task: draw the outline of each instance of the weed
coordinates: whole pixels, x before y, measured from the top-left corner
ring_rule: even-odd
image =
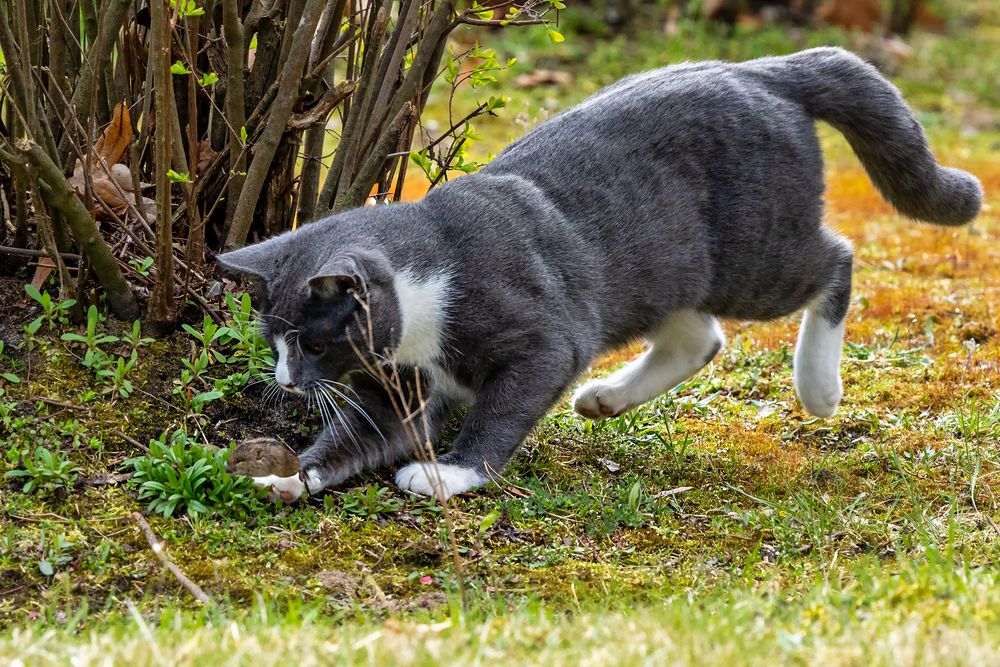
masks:
[[[221,338],[227,335],[227,331],[223,328],[214,323],[211,317],[206,315],[203,321],[201,330],[198,330],[187,324],[182,324],[182,329],[198,341],[201,345],[202,351],[208,358],[210,364],[213,360],[220,363],[226,363],[226,356],[219,350],[213,348],[214,344]]]
[[[3,363],[11,369],[10,371],[0,369],[0,378],[6,382],[14,384],[20,383],[21,378],[15,373],[16,369],[14,361],[7,358],[5,354],[5,342],[0,339],[0,363]]]
[[[385,514],[391,514],[399,511],[403,507],[403,503],[400,499],[391,497],[389,488],[374,485],[370,485],[361,490],[348,492],[343,495],[343,511],[349,515],[370,518]]]
[[[102,368],[97,371],[98,378],[104,380],[107,385],[104,391],[107,393],[111,393],[119,395],[124,398],[128,398],[133,393],[133,387],[131,381],[126,377],[137,361],[137,352],[133,349],[130,356],[127,360],[123,357],[118,357],[117,362],[109,368]]]
[[[22,468],[9,471],[5,473],[5,478],[20,478],[27,479],[22,490],[26,493],[37,492],[42,495],[53,495],[57,490],[71,488],[77,479],[80,469],[58,451],[54,453],[47,448],[39,446],[35,450],[33,455],[22,459]]]
[[[56,568],[72,562],[73,558],[72,552],[76,549],[76,545],[66,539],[65,535],[61,533],[56,533],[50,541],[44,531],[41,536],[39,546],[43,556],[38,562],[38,569],[41,574],[47,577],[54,576]]]
[[[70,299],[63,301],[55,301],[48,292],[41,292],[31,284],[25,284],[24,289],[28,296],[42,307],[42,315],[27,326],[33,329],[32,333],[36,333],[43,322],[47,324],[48,331],[53,331],[58,327],[69,322],[69,313],[76,304],[76,300]]]
[[[936,421],[938,427],[964,439],[972,440],[989,438],[993,439],[1000,438],[1000,397],[996,397],[990,405],[980,401],[971,401],[964,405],[960,409],[940,416]]]
[[[225,450],[212,451],[190,440],[184,431],[178,429],[168,438],[166,434],[150,442],[148,455],[129,460],[128,465],[134,470],[129,484],[138,490],[139,499],[146,502],[149,510],[167,518],[178,512],[185,512],[191,517],[213,513],[252,513],[261,509],[259,495],[250,478],[230,475],[224,470],[229,451]]]
[[[100,347],[120,341],[117,336],[99,333],[96,328],[102,319],[96,306],[92,305],[88,308],[86,326],[84,335],[72,332],[65,333],[60,338],[64,341],[83,344],[85,348],[85,354],[81,364],[85,367],[97,371],[106,368],[113,363]]]
[[[134,354],[140,347],[153,343],[155,339],[141,336],[141,324],[139,320],[134,321],[131,329],[121,336],[121,341],[127,343]]]

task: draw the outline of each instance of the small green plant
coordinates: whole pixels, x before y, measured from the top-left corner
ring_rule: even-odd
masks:
[[[182,324],[182,329],[197,340],[201,345],[203,352],[210,355],[209,364],[213,359],[220,363],[226,363],[226,357],[220,350],[212,348],[214,344],[227,333],[224,328],[216,324],[209,315],[205,317],[200,331],[187,324]]]
[[[17,478],[26,479],[23,489],[25,493],[37,492],[43,495],[50,495],[61,489],[72,487],[78,476],[80,469],[58,451],[54,453],[45,447],[37,447],[33,455],[23,458],[21,468],[5,472],[5,478]]]
[[[67,325],[69,312],[77,303],[73,298],[63,301],[55,301],[48,292],[41,292],[31,284],[25,284],[24,289],[28,296],[39,304],[43,310],[43,314],[27,326],[34,328],[32,333],[36,333],[43,322],[47,324],[47,329],[51,331],[61,325]]]
[[[125,333],[120,340],[128,344],[132,352],[136,352],[139,348],[153,343],[156,339],[148,337],[141,336],[141,323],[137,320],[133,322],[131,330]]]
[[[8,364],[11,369],[9,372],[0,368],[0,378],[7,382],[14,384],[20,383],[21,379],[14,371],[15,369],[13,360],[6,360],[5,349],[5,344],[3,340],[0,340],[0,363]]]
[[[128,398],[133,393],[133,386],[130,380],[126,377],[129,372],[134,366],[138,358],[135,350],[133,350],[129,358],[118,357],[117,362],[108,368],[104,368],[97,371],[98,378],[104,380],[107,385],[104,392],[117,394],[124,398]]]
[[[58,533],[50,540],[43,531],[40,542],[40,546],[43,556],[38,562],[39,572],[43,575],[49,577],[54,575],[56,568],[73,561],[72,553],[78,546],[68,540],[64,534]]]
[[[248,371],[247,381],[261,376],[265,370],[273,366],[272,352],[269,345],[261,335],[255,319],[249,294],[245,293],[238,298],[226,292],[225,299],[230,316],[225,326],[220,329],[219,344],[232,351],[229,356],[229,363],[245,363]]]
[[[84,367],[97,371],[107,367],[113,363],[100,347],[120,341],[118,337],[113,335],[98,333],[97,326],[102,319],[96,306],[92,305],[88,308],[86,329],[83,335],[72,332],[63,334],[60,338],[64,341],[83,344],[86,349],[82,363]]]
[[[190,440],[184,430],[178,430],[168,437],[166,433],[158,440],[150,441],[148,454],[131,460],[127,464],[134,470],[129,484],[138,490],[139,499],[146,502],[150,511],[160,514],[166,518],[185,511],[191,517],[215,513],[253,513],[263,507],[258,493],[249,477],[233,476],[225,472],[225,464],[229,450],[212,451]]]
[[[155,258],[147,256],[141,260],[135,259],[130,259],[129,263],[135,270],[139,274],[144,277],[150,277],[150,270],[153,266]]]
[[[343,495],[343,511],[349,515],[372,518],[384,514],[391,514],[399,511],[403,506],[403,502],[399,499],[390,497],[388,488],[375,485],[371,485],[361,490],[353,492],[348,492]]]

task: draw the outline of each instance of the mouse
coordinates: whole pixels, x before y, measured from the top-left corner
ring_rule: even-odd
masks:
[[[230,455],[225,467],[226,473],[255,477],[263,477],[272,476],[281,478],[299,474],[300,468],[298,455],[286,444],[275,438],[265,436],[244,440],[239,443]]]

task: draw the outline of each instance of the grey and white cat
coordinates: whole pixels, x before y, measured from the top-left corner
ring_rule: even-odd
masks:
[[[336,485],[365,469],[412,457],[413,448],[381,385],[361,371],[355,348],[367,348],[360,301],[370,306],[373,349],[428,377],[426,419],[433,439],[452,410],[471,404],[452,450],[439,458],[438,472],[418,462],[403,466],[395,477],[400,488],[447,497],[483,485],[500,474],[535,424],[600,353],[640,337],[649,341],[648,352],[609,377],[584,383],[573,396],[574,410],[593,420],[620,414],[669,390],[707,365],[725,342],[717,318],[766,320],[805,309],[794,357],[794,386],[806,411],[823,418],[833,414],[843,393],[838,369],[851,286],[851,244],[822,225],[823,164],[813,120],[826,120],[845,135],[879,191],[905,216],[944,225],[962,225],[976,217],[983,191],[974,175],[937,165],[922,129],[896,89],[865,62],[841,49],[823,48],[742,63],[705,62],[673,66],[627,77],[515,141],[483,170],[435,189],[419,202],[350,210],[218,258],[225,268],[262,279],[266,293],[263,316],[276,357],[276,381],[289,392],[312,393],[334,386],[347,397],[340,420],[300,455],[305,479],[266,480],[288,498]],[[350,386],[332,384],[347,375]]]

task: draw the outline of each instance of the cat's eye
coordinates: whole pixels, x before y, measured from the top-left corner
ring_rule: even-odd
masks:
[[[325,344],[321,342],[312,342],[308,343],[303,343],[301,346],[304,352],[312,356],[317,356],[322,355],[325,349]]]

